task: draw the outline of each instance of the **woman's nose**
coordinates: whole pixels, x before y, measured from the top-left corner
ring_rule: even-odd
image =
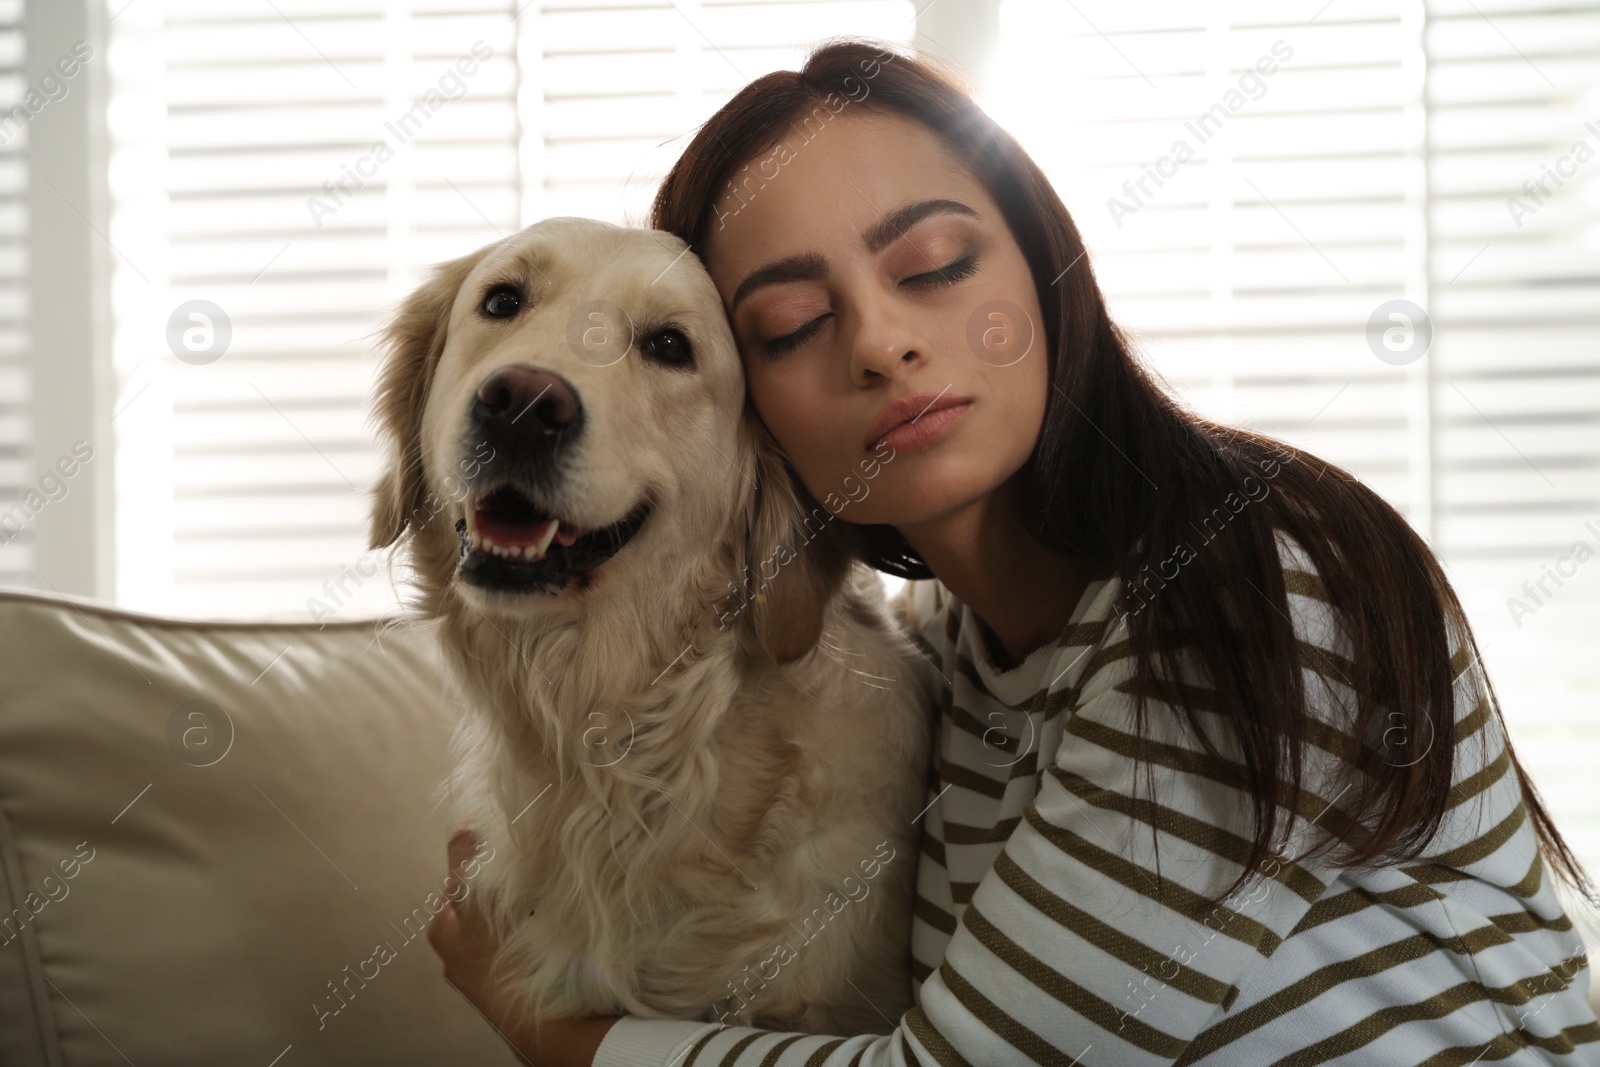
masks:
[[[859,308],[856,315],[857,327],[851,342],[851,377],[856,384],[867,384],[875,378],[889,378],[906,373],[927,359],[926,341],[896,309],[874,303]]]

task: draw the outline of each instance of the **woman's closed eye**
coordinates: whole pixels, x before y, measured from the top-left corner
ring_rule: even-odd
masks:
[[[949,285],[971,276],[977,269],[977,254],[973,253],[959,258],[936,269],[907,277],[900,284],[923,289]],[[761,351],[765,358],[773,359],[792,351],[801,346],[819,331],[829,315],[823,315],[811,320],[790,333],[762,342]]]
[[[977,270],[977,254],[973,253],[947,263],[937,269],[908,277],[901,283],[905,285],[909,284],[915,287],[927,287],[951,284],[972,275]]]
[[[821,315],[789,333],[763,342],[761,346],[763,357],[771,359],[778,357],[797,348],[808,340],[817,332],[828,315]]]

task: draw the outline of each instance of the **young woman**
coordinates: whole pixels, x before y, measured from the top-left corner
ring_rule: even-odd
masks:
[[[1554,874],[1595,895],[1516,761],[1462,609],[1432,553],[1398,513],[1346,471],[1263,436],[1199,418],[1156,385],[1110,318],[1074,224],[1036,164],[949,79],[916,58],[865,42],[820,48],[801,70],[757,79],[703,126],[660,189],[650,223],[683,237],[704,260],[723,298],[745,361],[750,401],[815,501],[833,497],[880,442],[894,455],[833,531],[876,568],[911,580],[896,607],[945,687],[923,828],[913,949],[917,1006],[876,1035],[842,1038],[629,1017],[543,1023],[505,1035],[538,1064],[652,1065],[1037,1064],[1600,1064],[1600,1025],[1587,1004],[1586,951],[1554,894]],[[487,972],[492,947],[472,909],[444,911],[429,932],[450,979],[503,1030],[512,1016]]]

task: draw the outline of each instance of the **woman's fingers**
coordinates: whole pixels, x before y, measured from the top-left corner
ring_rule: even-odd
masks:
[[[459,918],[454,906],[446,900],[442,909],[431,917],[425,930],[430,945],[445,963],[447,971],[456,955],[461,938]]]
[[[443,906],[431,919],[426,929],[428,941],[444,964],[445,978],[478,1004],[490,986],[492,963],[497,947],[487,921],[470,899],[462,872],[462,865],[474,856],[478,842],[470,830],[461,829],[448,842],[449,874],[447,878]]]
[[[450,873],[459,875],[462,865],[472,857],[477,847],[477,838],[470,828],[460,828],[448,841],[448,857]]]

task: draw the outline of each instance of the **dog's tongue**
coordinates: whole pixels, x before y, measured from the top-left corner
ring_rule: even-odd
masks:
[[[497,544],[507,547],[521,548],[534,545],[542,556],[552,542],[569,547],[583,532],[570,524],[563,525],[554,519],[532,521],[498,513],[491,509],[479,507],[474,517],[474,526],[478,534]]]

